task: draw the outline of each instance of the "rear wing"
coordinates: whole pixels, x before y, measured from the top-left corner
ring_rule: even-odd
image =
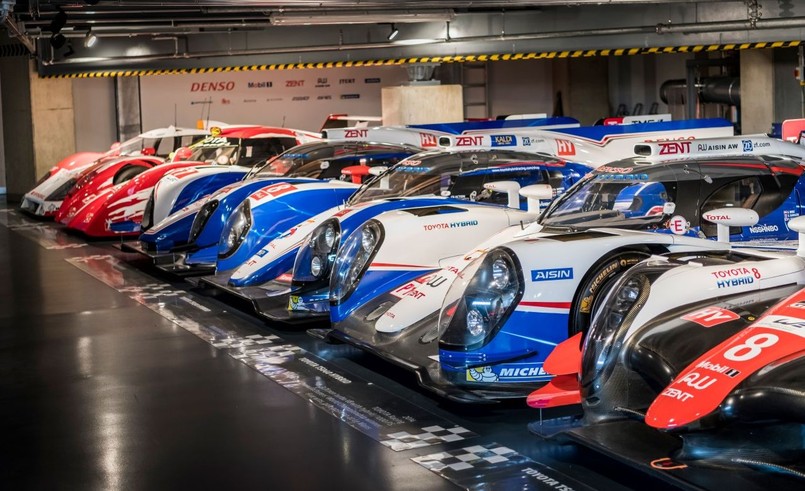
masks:
[[[325,131],[325,137],[331,140],[364,141],[407,144],[416,146],[425,149],[438,148],[439,138],[448,135],[460,135],[465,133],[482,134],[479,132],[490,132],[499,131],[503,128],[565,128],[578,127],[578,121],[572,118],[557,118],[525,119],[453,123],[445,123],[426,125],[395,126],[366,128],[352,128],[330,129]]]
[[[725,119],[714,119],[688,120],[609,126],[603,126],[572,128],[524,128],[505,133],[446,135],[439,138],[439,146],[445,149],[460,150],[484,149],[504,147],[512,150],[542,153],[595,167],[610,162],[633,156],[635,144],[656,141],[688,141],[702,138],[725,137],[732,136],[734,132],[732,124]]]
[[[634,147],[634,153],[651,161],[676,160],[690,158],[721,157],[759,156],[774,155],[801,159],[805,159],[805,146],[764,136],[739,136],[730,138],[709,138],[692,141],[675,141],[637,144]]]

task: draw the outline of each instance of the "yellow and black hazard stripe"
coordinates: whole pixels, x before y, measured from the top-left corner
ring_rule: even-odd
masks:
[[[422,63],[449,63],[503,61],[591,57],[602,56],[628,56],[654,54],[689,53],[774,48],[787,48],[799,46],[803,41],[779,41],[773,42],[742,43],[641,48],[627,48],[517,53],[469,55],[426,56],[390,59],[324,62],[278,64],[169,69],[145,69],[83,72],[48,76],[55,78],[90,78],[165,75],[174,74],[196,74],[226,72],[336,68],[345,67],[361,67],[403,65]]]

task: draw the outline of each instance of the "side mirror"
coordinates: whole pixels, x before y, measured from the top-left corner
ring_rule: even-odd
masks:
[[[719,208],[703,213],[702,218],[717,225],[717,240],[720,242],[729,243],[729,227],[742,227],[755,225],[759,220],[759,216],[756,211],[750,209],[740,208]]]
[[[527,206],[528,212],[537,214],[541,213],[540,200],[549,200],[553,198],[553,188],[547,184],[536,184],[532,185],[526,186],[519,190],[519,195],[527,198]]]
[[[325,170],[329,168],[330,166],[330,162],[328,161],[322,161],[319,166],[320,168],[320,170]]]
[[[788,228],[798,233],[798,241],[799,243],[797,251],[797,255],[801,257],[805,257],[805,216],[799,216],[792,219],[788,222]]]
[[[370,172],[370,167],[363,165],[356,165],[343,168],[341,172],[343,175],[351,177],[351,181],[356,184],[361,184],[363,180]]]
[[[146,147],[142,149],[141,154],[147,156],[152,156],[156,154],[156,149],[153,147]]]
[[[369,168],[369,174],[374,176],[378,176],[384,173],[388,170],[388,166],[375,166]],[[381,178],[380,183],[380,189],[387,190],[390,188],[390,176],[386,175],[385,177]]]
[[[173,161],[183,161],[187,160],[191,157],[192,153],[191,149],[187,147],[181,147],[176,150],[174,154]]]
[[[484,188],[495,192],[506,193],[508,197],[508,207],[518,209],[520,208],[520,200],[519,198],[520,184],[515,181],[495,181],[495,182],[484,183]]]

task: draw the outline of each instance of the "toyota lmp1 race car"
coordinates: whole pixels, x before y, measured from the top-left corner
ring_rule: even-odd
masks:
[[[354,184],[335,183],[330,186],[318,184],[315,192],[308,188],[305,203],[295,205],[294,209],[300,211],[299,221],[342,203],[356,190],[361,180],[369,175],[369,169],[374,166],[386,168],[412,153],[410,145],[400,146],[402,142],[421,147],[435,147],[439,138],[448,132],[477,131],[487,127],[497,131],[502,127],[543,125],[543,127],[560,127],[577,126],[578,122],[570,118],[548,118],[533,120],[497,121],[428,125],[423,129],[418,126],[402,127],[359,128],[332,130],[328,136],[353,142],[364,142],[363,146],[335,141],[329,155],[326,147],[316,151],[292,150],[292,168],[280,179],[271,167],[264,172],[248,176],[242,183],[229,186],[217,194],[173,214],[140,236],[143,249],[152,255],[169,253],[174,247],[187,252],[176,266],[163,265],[163,269],[186,273],[205,274],[216,267],[218,242],[223,239],[222,231],[232,211],[252,193],[275,184],[288,181],[288,177],[298,173],[329,179],[336,177],[346,168]],[[258,223],[251,227],[252,235],[236,257],[228,256],[224,268],[231,268],[248,259],[247,247],[256,246],[254,234],[263,229]],[[297,222],[290,220],[284,230],[290,230]],[[267,215],[270,222],[264,227],[273,227],[275,218]],[[377,141],[395,142],[399,145],[382,144]],[[306,167],[297,169],[300,164]]]
[[[629,444],[629,421],[643,422],[647,427],[639,429],[646,443],[654,441],[677,463],[725,467],[748,467],[805,478],[802,430],[805,416],[805,248],[805,217],[796,217],[787,226],[801,234],[797,256],[741,250],[717,251],[652,257],[631,268],[611,288],[590,325],[581,352],[579,339],[569,339],[544,362],[547,370],[557,375],[552,383],[529,395],[528,404],[540,408],[581,402],[584,412],[581,424],[595,427],[596,434],[605,438],[610,451]],[[648,426],[666,434],[649,433]]]
[[[533,200],[551,198],[562,192],[596,165],[612,160],[611,155],[629,139],[634,143],[663,136],[689,138],[698,134],[733,133],[724,120],[699,120],[656,124],[634,125],[628,127],[551,129],[524,128],[516,131],[529,132],[529,136],[510,134],[467,134],[439,139],[459,144],[450,157],[440,159],[437,154],[411,157],[417,165],[402,163],[392,176],[380,176],[380,182],[398,180],[401,194],[408,199],[362,206],[357,210],[354,205],[375,197],[392,198],[396,193],[361,193],[357,201],[351,199],[346,210],[335,208],[308,221],[300,220],[292,230],[293,237],[285,233],[276,240],[248,250],[256,253],[250,259],[238,250],[235,262],[219,256],[218,270],[225,271],[247,258],[232,274],[226,273],[211,281],[237,295],[252,300],[260,311],[275,320],[307,320],[327,313],[328,277],[331,263],[339,244],[338,236],[346,236],[355,226],[381,212],[426,205],[410,198],[434,193],[433,206],[444,205],[443,215],[454,205],[475,201],[491,202],[490,196],[495,190],[507,195],[493,199],[512,208],[528,208],[518,195],[518,188],[535,184],[549,185],[554,190],[545,196],[535,189],[523,191]],[[469,246],[513,223],[534,221],[536,214],[520,216],[512,223],[513,212],[497,207],[491,209],[483,207],[478,209],[477,216],[463,216],[462,221],[474,222],[475,232],[466,231],[472,238],[457,241]],[[305,236],[325,219],[331,220],[315,233],[324,233],[335,239],[328,252],[305,250],[310,257],[297,263],[305,266],[303,277],[296,278],[293,294],[288,288],[288,280],[293,264],[293,257]],[[531,153],[540,149],[547,153],[561,153],[561,148],[578,150],[583,164]],[[316,266],[311,278],[305,262],[317,255],[323,267]],[[481,146],[471,151],[465,139],[480,142]],[[615,150],[606,144],[595,146],[591,142],[596,140],[614,143]],[[257,286],[279,278],[279,283]],[[415,183],[418,189],[412,190],[410,183]]]
[[[191,176],[190,169],[203,166],[205,161],[213,161],[223,168],[240,161],[246,164],[257,162],[276,155],[286,149],[319,137],[303,131],[258,126],[233,128],[221,131],[201,142],[188,152],[180,150],[181,156],[193,160],[164,163],[161,159],[144,159],[110,162],[96,168],[82,176],[65,199],[56,216],[56,220],[90,237],[138,236],[144,211],[154,186],[167,172],[181,170]]]
[[[209,135],[209,131],[171,127],[147,131],[123,143],[113,145],[110,150],[104,153],[83,152],[72,155],[64,159],[46,173],[32,190],[25,194],[21,203],[22,210],[36,216],[51,217],[55,215],[68,193],[84,173],[91,168],[113,160],[121,161],[122,156],[152,156],[165,158],[176,149],[193,144],[197,140]]]
[[[447,220],[424,208],[412,213],[386,213],[369,220],[344,239],[331,273],[330,311],[333,328],[326,335],[349,342],[416,371],[423,385],[449,397],[461,400],[520,397],[551,379],[542,366],[547,354],[564,339],[585,329],[603,292],[622,272],[653,253],[704,251],[719,247],[711,238],[749,242],[792,239],[794,235],[785,224],[800,211],[804,149],[798,145],[762,137],[687,141],[685,158],[665,156],[668,143],[636,144],[635,153],[646,155],[600,167],[555,201],[533,225],[510,227],[468,251],[454,239],[451,228],[427,226]],[[411,233],[427,234],[429,247],[410,247]],[[449,218],[460,221],[460,212]]]

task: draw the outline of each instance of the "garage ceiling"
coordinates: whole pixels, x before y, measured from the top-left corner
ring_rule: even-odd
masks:
[[[418,61],[431,58],[446,60],[480,57],[585,51],[596,54],[619,48],[634,48],[633,53],[655,48],[709,46],[752,47],[775,41],[799,42],[805,32],[805,5],[799,1],[583,0],[563,1],[555,0],[415,1],[411,0],[327,1],[154,1],[144,0],[22,1],[2,0],[3,20],[13,43],[22,43],[36,57],[40,74],[53,75],[143,69],[186,69],[351,62],[371,60]],[[93,47],[85,46],[90,36],[98,38]],[[388,36],[396,30],[399,34],[390,41]]]

